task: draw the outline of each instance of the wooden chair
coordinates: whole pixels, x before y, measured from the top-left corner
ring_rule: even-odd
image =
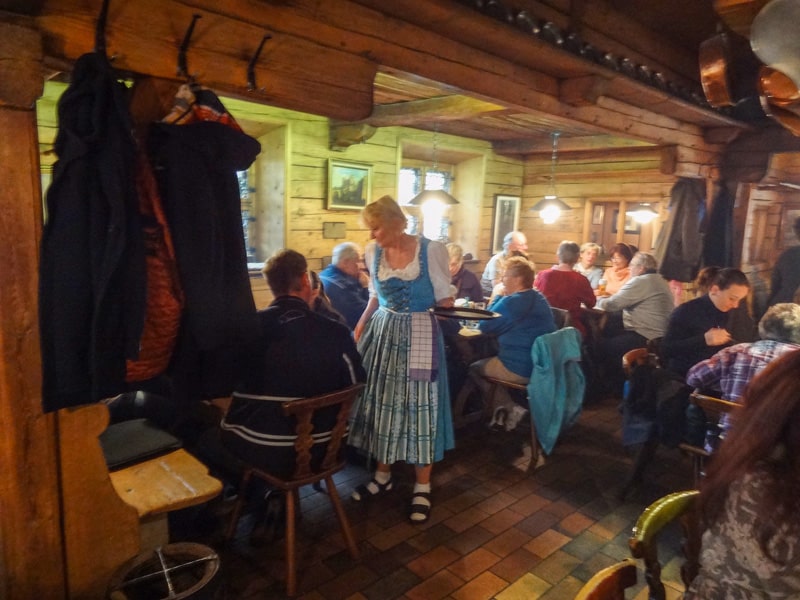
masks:
[[[645,509],[638,519],[629,540],[629,547],[634,558],[643,558],[645,565],[645,576],[649,589],[648,600],[665,600],[665,589],[661,579],[661,566],[658,559],[657,537],[666,525],[676,520],[680,521],[684,533],[683,552],[686,560],[681,569],[682,580],[687,589],[698,572],[701,534],[698,515],[695,509],[696,500],[699,494],[697,489],[672,493],[657,500]]]
[[[637,583],[636,562],[632,559],[627,559],[601,570],[594,575],[579,591],[573,600],[625,600],[625,589],[632,587]]]
[[[696,389],[690,396],[690,402],[701,409],[705,415],[707,423],[718,423],[722,415],[734,412],[739,408],[739,404],[703,394]],[[704,474],[705,465],[711,453],[702,446],[696,446],[685,443],[680,443],[679,448],[691,456],[693,463],[693,474],[695,486],[698,486]]]
[[[242,477],[239,494],[226,534],[226,541],[233,538],[245,499],[248,485],[253,476],[286,493],[286,521],[285,525],[287,590],[288,596],[295,596],[297,587],[296,546],[295,530],[296,522],[296,509],[299,505],[298,489],[303,486],[325,481],[331,503],[338,518],[343,535],[352,558],[358,558],[358,550],[332,476],[345,466],[342,441],[347,430],[347,422],[351,407],[365,384],[356,384],[342,390],[308,398],[284,402],[281,408],[287,418],[296,417],[295,466],[293,475],[286,479],[252,466],[247,468]],[[313,418],[320,409],[339,405],[335,424],[323,459],[318,466],[312,465],[313,429]]]
[[[657,364],[657,357],[646,347],[632,349],[625,353],[622,358],[622,367],[626,377],[630,376],[635,365],[644,365],[650,363]]]
[[[565,327],[572,326],[572,319],[570,314],[568,310],[554,307],[551,307],[551,310],[557,329],[560,329]]]
[[[527,397],[527,383],[516,383],[484,375],[483,378],[491,384],[488,396],[489,400],[485,406],[488,412],[494,404],[495,395],[500,386],[512,390],[521,391]],[[530,468],[534,469],[538,464],[541,448],[538,439],[533,415],[530,413],[530,425],[531,453]]]

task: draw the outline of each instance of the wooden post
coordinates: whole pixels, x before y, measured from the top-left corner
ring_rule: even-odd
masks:
[[[41,36],[30,21],[20,18],[0,17],[0,196],[0,238],[4,241],[0,270],[0,433],[0,592],[0,597],[10,600],[26,600],[32,598],[65,598],[66,586],[61,532],[54,415],[44,415],[41,406],[41,365],[38,322],[38,252],[42,223],[42,209],[35,104],[43,89]]]

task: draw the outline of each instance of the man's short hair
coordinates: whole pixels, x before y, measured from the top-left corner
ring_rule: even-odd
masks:
[[[557,256],[560,262],[573,265],[578,261],[580,253],[580,248],[576,242],[565,240],[560,243],[557,250]]]
[[[333,248],[331,261],[333,265],[337,265],[342,262],[353,259],[358,260],[360,257],[360,248],[355,242],[343,242]]]
[[[262,272],[274,296],[283,296],[300,290],[302,279],[307,273],[307,262],[304,256],[298,252],[290,249],[280,249],[268,259],[263,267]]]
[[[631,260],[631,264],[635,262],[638,265],[642,266],[645,271],[657,272],[658,264],[656,258],[651,254],[643,252],[637,252]]]
[[[525,257],[515,256],[507,259],[505,266],[505,271],[507,274],[510,270],[512,275],[521,277],[523,285],[525,288],[532,287],[535,275],[535,272],[532,264]]]
[[[793,303],[778,303],[769,308],[759,322],[758,327],[760,338],[766,340],[771,340],[790,343],[800,344],[800,305]]]

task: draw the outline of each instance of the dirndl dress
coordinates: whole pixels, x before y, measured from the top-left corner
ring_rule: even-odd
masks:
[[[366,386],[352,411],[348,443],[369,452],[377,461],[387,464],[402,460],[415,465],[427,465],[442,459],[445,450],[454,448],[452,415],[442,335],[437,322],[427,310],[435,304],[433,285],[428,274],[428,240],[421,237],[418,258],[420,262],[419,275],[412,281],[393,276],[381,281],[378,276],[382,250],[377,246],[371,271],[380,306],[369,320],[357,345],[367,374]],[[411,377],[415,359],[412,355],[412,320],[417,325],[421,319],[429,318],[431,372],[429,377]]]

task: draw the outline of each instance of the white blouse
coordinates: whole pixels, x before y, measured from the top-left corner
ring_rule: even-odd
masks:
[[[449,270],[449,257],[446,246],[439,242],[431,240],[428,245],[427,257],[428,265],[428,273],[432,282],[436,301],[451,297],[450,288],[451,276]],[[391,268],[387,263],[384,254],[381,258],[377,275],[378,279],[385,280],[391,277],[396,277],[405,281],[416,279],[420,273],[420,267],[419,254],[421,245],[418,237],[414,257],[405,267],[398,269]],[[376,254],[376,244],[373,240],[365,247],[365,264],[370,272],[369,287],[370,297],[377,297],[374,285],[374,279],[376,274],[371,272]]]

